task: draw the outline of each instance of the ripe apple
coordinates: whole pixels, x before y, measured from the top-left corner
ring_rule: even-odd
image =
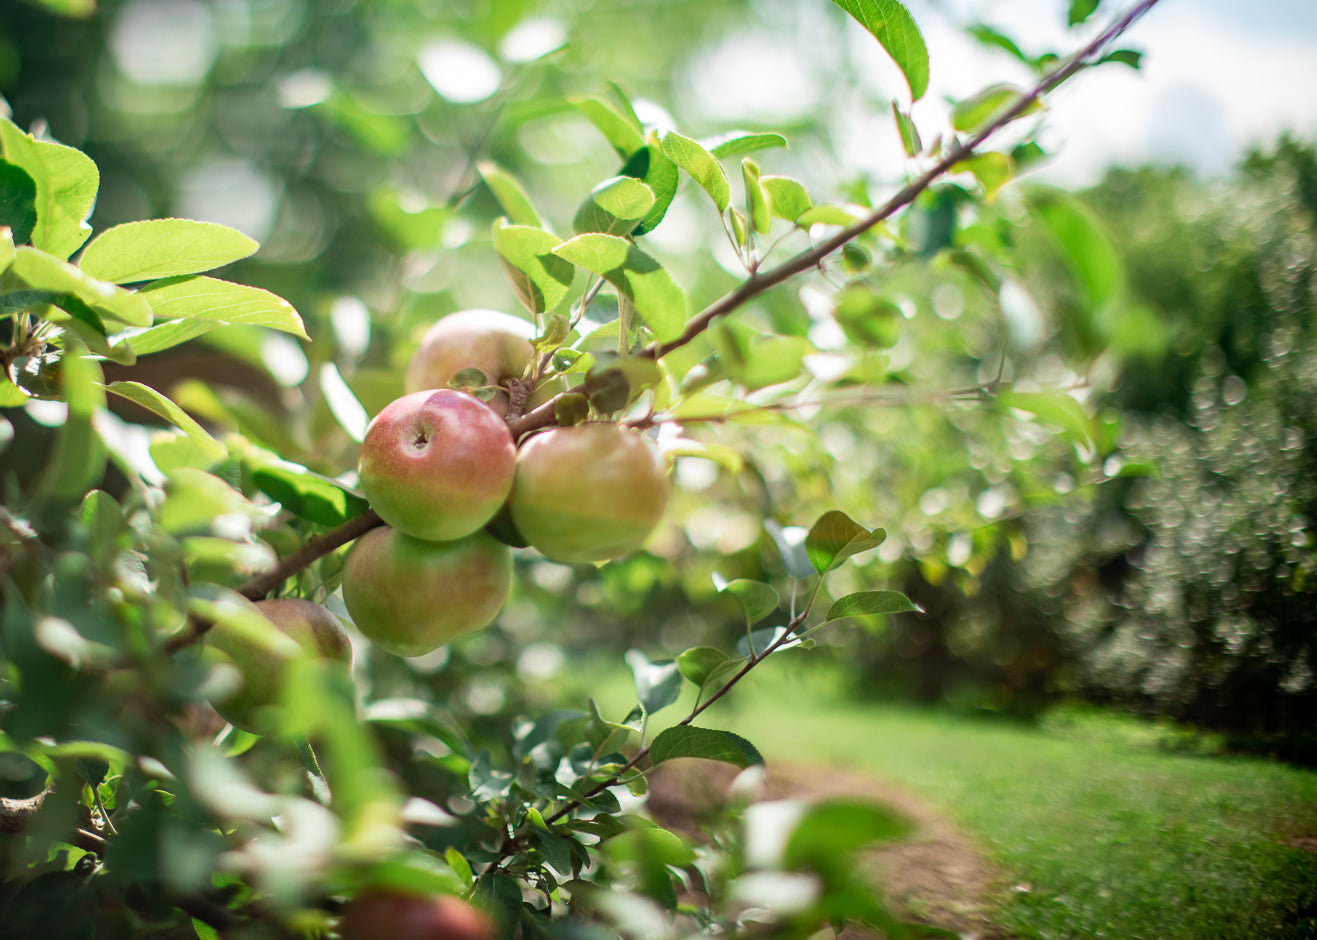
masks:
[[[448,314],[435,323],[426,333],[409,363],[406,374],[406,388],[408,392],[448,387],[451,380],[463,369],[476,369],[485,375],[484,385],[500,387],[509,379],[523,377],[535,353],[530,341],[535,326],[527,320],[494,310],[474,309]],[[508,412],[509,397],[505,390],[486,403],[502,417]]]
[[[345,906],[339,926],[341,940],[491,940],[494,934],[494,925],[488,915],[459,898],[446,895],[426,895],[398,889],[374,888],[362,891]]]
[[[464,635],[487,626],[498,615],[510,592],[512,575],[511,550],[483,531],[453,541],[435,542],[414,538],[386,525],[372,530],[356,540],[345,560],[342,576],[343,599],[358,630],[376,645],[389,652],[406,657],[422,655]]]
[[[669,492],[665,463],[649,440],[615,424],[593,423],[569,427],[555,428],[532,437],[518,452],[516,475],[509,501],[511,518],[518,532],[535,548],[550,559],[571,563],[601,561],[619,557],[641,546],[662,518]]]
[[[515,445],[503,419],[470,394],[450,389],[435,389],[408,394],[390,403],[369,423],[360,449],[359,474],[361,488],[371,505],[386,523],[416,538],[438,541],[456,540],[479,529],[493,517],[509,494],[515,467]]]
[[[240,615],[218,620],[206,634],[206,644],[224,652],[238,669],[242,677],[242,686],[233,695],[214,703],[219,714],[236,727],[253,732],[260,732],[265,724],[262,712],[280,702],[285,671],[289,662],[301,655],[314,655],[343,664],[349,670],[353,652],[345,628],[335,615],[322,606],[303,599],[281,598],[256,602],[251,607],[258,616],[244,617]]]

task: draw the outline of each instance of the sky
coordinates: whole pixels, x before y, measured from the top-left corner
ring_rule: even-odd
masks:
[[[1076,79],[1053,94],[1045,140],[1058,154],[1043,174],[1058,182],[1079,185],[1095,182],[1110,163],[1181,162],[1205,178],[1227,172],[1252,146],[1269,146],[1284,130],[1308,139],[1317,139],[1317,3],[1312,0],[1162,0],[1122,38],[1120,45],[1145,52],[1141,71],[1110,64]],[[1074,49],[1079,42],[1064,29],[1062,0],[955,0],[934,5],[926,0],[913,0],[908,4],[925,33],[931,56],[930,104],[945,93],[964,95],[983,85],[984,66],[1000,71],[1006,56],[966,41],[954,24],[980,19],[1015,38],[1026,52]],[[1127,5],[1107,0],[1091,21],[1091,36]]]

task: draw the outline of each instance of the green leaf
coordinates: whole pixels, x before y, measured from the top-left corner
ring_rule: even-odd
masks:
[[[796,336],[764,336],[742,323],[723,320],[714,324],[710,334],[721,363],[730,377],[746,388],[753,390],[793,380],[801,376],[803,358],[816,350],[807,338]]]
[[[700,689],[709,677],[720,667],[731,661],[727,654],[718,649],[710,647],[696,647],[685,650],[678,656],[676,662],[681,675]]]
[[[1094,446],[1096,440],[1093,419],[1083,405],[1071,396],[1062,391],[1022,392],[1008,390],[1000,393],[997,400],[1001,408],[1021,410],[1060,430],[1069,438],[1088,447]]]
[[[1100,6],[1101,0],[1071,0],[1069,8],[1067,23],[1072,27],[1086,21]]]
[[[835,601],[828,610],[825,620],[830,621],[848,617],[863,617],[908,612],[918,610],[917,606],[902,593],[890,590],[876,590],[849,594]]]
[[[128,223],[106,230],[90,242],[79,258],[79,267],[93,277],[119,284],[204,272],[249,256],[259,247],[257,242],[237,230],[215,223],[178,219],[161,219]]]
[[[977,24],[968,28],[966,32],[982,44],[986,46],[998,48],[1006,52],[1014,58],[1027,65],[1034,66],[1034,60],[1023,52],[1013,40],[999,31],[984,24]]]
[[[662,380],[662,373],[656,361],[648,358],[629,357],[608,360],[597,365],[588,372],[581,389],[596,410],[605,413],[620,411],[632,403],[647,389],[657,386]]]
[[[896,0],[833,0],[836,4],[848,13],[873,35],[892,58],[907,80],[913,101],[919,100],[927,89],[929,74],[929,59],[926,46],[917,24],[904,5]]]
[[[921,138],[915,124],[909,114],[901,109],[894,98],[891,103],[892,112],[904,151],[908,157],[913,157],[922,151],[923,146]]]
[[[488,161],[476,164],[483,180],[497,199],[503,210],[514,225],[543,228],[540,217],[529,197],[519,182],[512,176]]]
[[[719,592],[729,594],[737,600],[746,616],[747,626],[750,626],[777,610],[780,604],[780,599],[775,589],[766,583],[748,579],[736,579],[719,587]]]
[[[746,194],[747,215],[754,230],[760,234],[765,234],[771,229],[772,219],[767,196],[760,182],[760,169],[754,161],[747,157],[741,163],[743,181]]]
[[[1093,308],[1100,307],[1115,297],[1123,288],[1124,274],[1120,255],[1110,238],[1090,211],[1069,195],[1056,191],[1041,191],[1032,196],[1031,201],[1034,212],[1060,249],[1065,263],[1075,278],[1088,305]]]
[[[677,758],[690,757],[720,761],[742,768],[764,764],[764,759],[753,745],[743,737],[727,731],[689,726],[676,726],[663,731],[654,740],[650,749],[650,758],[655,765]]]
[[[69,345],[61,361],[60,378],[63,396],[68,406],[67,417],[56,433],[55,444],[39,484],[40,499],[49,499],[61,504],[74,505],[82,501],[87,491],[97,485],[105,470],[106,450],[93,426],[94,415],[105,407],[103,376],[99,364],[85,355],[83,350],[76,345]]]
[[[638,700],[646,715],[652,715],[676,702],[681,692],[682,677],[677,664],[671,661],[651,662],[642,651],[633,648],[628,650],[625,657],[633,672]]]
[[[804,185],[793,178],[783,176],[769,175],[760,177],[760,183],[767,196],[772,214],[781,219],[794,223],[813,206],[812,201]]]
[[[994,84],[982,90],[973,96],[956,104],[952,114],[952,124],[957,131],[966,132],[977,131],[990,124],[1019,101],[1023,94],[1022,90],[1010,84]],[[1036,97],[1016,118],[1042,110],[1043,104]]]
[[[16,257],[16,250],[13,231],[0,227],[0,274],[4,273],[12,264]]]
[[[574,268],[570,260],[557,255],[554,249],[563,244],[557,237],[540,228],[522,225],[510,225],[500,218],[493,225],[493,245],[522,304],[534,314],[544,313],[556,307],[566,295],[574,277]]]
[[[554,255],[602,276],[628,298],[659,341],[668,341],[679,336],[687,320],[686,298],[681,289],[662,266],[628,239],[597,233],[587,233],[575,237],[552,249]]]
[[[14,242],[25,244],[31,240],[36,221],[36,184],[29,173],[21,167],[0,159],[0,226],[7,226],[12,230],[9,238],[11,246]]]
[[[28,173],[34,182],[36,191],[36,221],[32,231],[32,245],[60,259],[67,259],[85,242],[91,230],[86,221],[94,205],[99,184],[99,173],[93,161],[75,148],[37,139],[23,132],[8,119],[0,118],[0,151],[8,162],[19,166]]]
[[[369,506],[364,497],[337,481],[316,473],[296,463],[254,452],[244,457],[244,463],[249,466],[253,485],[298,517],[320,525],[336,526],[364,512]]]
[[[810,530],[805,542],[805,548],[811,563],[818,573],[823,574],[836,568],[852,555],[875,548],[886,539],[886,531],[880,528],[869,530],[856,523],[840,511],[832,510],[822,515]]]
[[[19,246],[9,272],[32,289],[71,295],[85,304],[99,315],[131,326],[148,327],[152,321],[152,307],[140,293],[132,293],[107,282],[94,278],[72,265],[60,260],[50,253],[27,246]]]
[[[641,126],[632,115],[622,115],[613,106],[598,99],[574,99],[570,103],[584,114],[604,136],[622,158],[626,159],[646,145]]]
[[[203,333],[218,326],[239,325],[266,327],[290,334],[301,339],[309,340],[301,317],[288,301],[262,289],[204,276],[192,276],[156,281],[137,292],[148,300],[157,317],[170,320],[193,319],[208,322]],[[134,336],[134,346],[141,352],[147,351],[142,341],[151,337],[153,330]]]
[[[651,134],[649,143],[632,154],[620,170],[620,175],[642,180],[653,193],[655,200],[654,205],[632,233],[635,237],[645,234],[656,228],[665,215],[678,188],[680,176],[677,166],[663,154],[656,135]]]
[[[1096,64],[1113,63],[1123,64],[1138,71],[1141,67],[1142,53],[1136,50],[1120,49],[1103,56]]]
[[[990,151],[976,154],[953,165],[952,172],[967,172],[972,174],[982,187],[987,201],[992,202],[1001,188],[1014,177],[1014,165],[1010,157],[1000,152]]]
[[[812,804],[805,812],[787,842],[783,862],[786,869],[807,868],[834,870],[839,866],[849,866],[851,857],[857,852],[876,843],[892,841],[910,833],[911,824],[882,805],[849,797],[840,797]]]
[[[859,220],[863,215],[859,212],[834,204],[821,204],[808,210],[795,221],[800,228],[807,228],[815,224],[847,226]]]
[[[711,155],[718,159],[733,158],[761,150],[788,146],[786,138],[776,133],[734,131],[706,141],[702,145]]]
[[[628,236],[655,206],[655,194],[643,182],[628,176],[617,176],[604,181],[597,185],[580,207],[573,221],[573,229],[576,233],[597,232],[620,236]]]
[[[730,202],[730,184],[726,174],[718,160],[697,142],[674,132],[670,132],[662,137],[661,148],[665,156],[692,177],[711,198],[720,213],[726,210]]]
[[[106,386],[107,391],[133,402],[165,419],[199,444],[208,458],[218,460],[227,454],[227,448],[210,434],[175,403],[159,392],[145,385],[131,381],[116,381]]]

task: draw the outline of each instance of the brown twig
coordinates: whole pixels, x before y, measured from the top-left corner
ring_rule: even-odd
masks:
[[[261,600],[288,578],[305,568],[315,561],[384,523],[374,510],[369,509],[339,526],[310,539],[294,552],[283,558],[270,570],[254,577],[239,589],[239,593],[253,600]]]

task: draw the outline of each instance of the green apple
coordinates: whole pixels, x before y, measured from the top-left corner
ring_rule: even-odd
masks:
[[[342,575],[343,598],[353,621],[363,636],[387,652],[406,657],[422,655],[491,623],[503,607],[511,588],[512,568],[510,549],[482,531],[454,541],[435,542],[414,538],[388,526],[373,529],[356,540],[345,560]]]
[[[346,630],[338,618],[322,606],[303,599],[281,598],[256,602],[250,607],[255,616],[236,615],[218,620],[206,634],[206,644],[225,653],[241,674],[242,684],[237,691],[214,704],[219,714],[236,727],[259,733],[269,725],[263,713],[280,702],[286,669],[291,660],[304,655],[314,655],[343,664],[346,671],[351,666],[352,650]]]
[[[427,895],[394,888],[373,888],[362,891],[345,905],[339,925],[339,934],[342,940],[490,940],[494,935],[494,926],[488,915],[459,898],[446,895]]]
[[[473,396],[453,389],[435,389],[408,394],[390,403],[369,423],[361,446],[358,469],[361,489],[371,505],[386,523],[417,538],[441,542],[461,538],[481,528],[494,516],[509,494],[515,467],[516,447],[503,419]]]
[[[570,563],[602,561],[619,557],[640,547],[662,519],[669,493],[665,462],[647,438],[614,424],[593,423],[548,430],[529,439],[518,452],[516,474],[509,501],[511,520],[522,537],[549,559]]]
[[[448,314],[436,322],[426,333],[409,362],[406,373],[406,388],[408,392],[448,387],[455,376],[463,370],[475,369],[484,375],[484,386],[501,387],[507,380],[524,376],[534,355],[534,349],[530,341],[535,326],[527,320],[494,310],[474,309]],[[486,403],[501,416],[506,416],[510,396],[503,390]]]

